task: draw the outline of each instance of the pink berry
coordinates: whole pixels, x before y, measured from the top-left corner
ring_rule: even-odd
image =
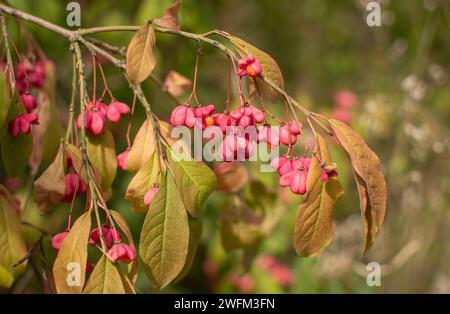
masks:
[[[151,205],[153,201],[155,196],[157,193],[159,189],[159,187],[154,186],[145,194],[144,199],[144,203],[146,206],[150,206]]]
[[[52,239],[51,243],[53,248],[58,251],[61,247],[64,240],[67,236],[69,233],[68,231],[64,231],[64,232],[59,233],[53,236]]]
[[[136,260],[136,253],[135,248],[127,244],[122,243],[118,243],[113,245],[111,249],[108,251],[108,255],[111,260],[111,261],[115,262],[119,260],[127,264],[131,263],[135,258]]]

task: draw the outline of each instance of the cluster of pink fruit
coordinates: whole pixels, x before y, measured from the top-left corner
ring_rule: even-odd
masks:
[[[311,158],[303,157],[298,157],[292,158],[285,156],[284,157],[274,158],[271,164],[273,168],[277,170],[280,176],[279,183],[280,187],[290,187],[291,193],[303,195],[307,190],[307,177],[311,162]],[[320,179],[324,182],[328,181],[333,177],[338,175],[334,165],[326,165],[322,164],[322,173]]]
[[[101,100],[92,101],[87,104],[85,114],[85,128],[93,135],[98,135],[102,134],[106,124],[106,119],[113,123],[117,123],[121,121],[121,116],[129,113],[130,109],[128,105],[122,102],[114,100],[113,99],[109,105],[104,104]],[[77,125],[81,130],[82,124],[82,117],[81,112],[77,119]]]
[[[38,107],[38,103],[35,97],[31,93],[31,88],[42,89],[45,83],[46,75],[46,66],[49,65],[54,66],[52,62],[43,59],[33,64],[26,60],[18,63],[15,69],[15,83],[16,89],[19,94],[26,113],[20,113],[14,118],[10,122],[8,126],[8,130],[13,137],[17,137],[20,133],[29,134],[31,130],[31,125],[39,124],[39,116],[33,111]],[[6,65],[2,64],[3,71],[6,69]]]
[[[171,114],[170,121],[174,127],[183,126],[190,128],[196,127],[203,130],[207,127],[216,126],[220,128],[225,136],[220,147],[220,155],[224,161],[242,160],[242,155],[246,160],[252,154],[256,143],[266,142],[270,148],[276,147],[282,144],[288,146],[295,144],[298,136],[302,133],[302,125],[294,121],[290,121],[282,123],[279,128],[274,128],[268,123],[264,112],[252,105],[246,105],[229,112],[214,114],[215,106],[211,104],[194,108],[188,105],[180,105],[174,108]],[[244,132],[249,127],[256,127],[257,124],[264,124],[261,128],[256,129],[256,134],[255,138],[250,137],[251,132]]]
[[[103,242],[108,249],[108,256],[111,261],[115,262],[119,260],[126,264],[130,263],[136,259],[136,252],[134,247],[130,245],[121,242],[122,235],[114,227],[108,226],[103,226],[101,229],[101,236],[98,228],[91,230],[89,238],[89,245],[94,246],[101,243],[103,238]],[[55,235],[52,239],[52,246],[55,250],[59,251],[65,239],[68,235],[70,231],[65,231]],[[87,259],[87,264],[86,271],[89,272],[92,268],[91,263]]]

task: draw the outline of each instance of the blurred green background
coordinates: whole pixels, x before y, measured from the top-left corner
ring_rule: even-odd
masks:
[[[332,95],[341,89],[350,90],[358,97],[358,105],[352,109],[350,123],[367,141],[382,160],[389,191],[389,210],[384,228],[369,253],[361,258],[362,236],[357,192],[345,155],[333,145],[332,154],[340,168],[340,178],[346,188],[346,194],[335,210],[337,224],[335,237],[329,248],[317,258],[298,258],[293,248],[293,225],[299,198],[284,197],[282,202],[268,201],[272,216],[267,219],[276,224],[263,230],[257,243],[249,248],[227,252],[222,248],[219,230],[219,214],[231,197],[218,192],[211,197],[204,212],[204,232],[194,265],[187,277],[163,292],[350,293],[371,293],[390,292],[411,293],[450,292],[450,192],[449,159],[450,86],[449,82],[450,58],[450,1],[441,0],[380,1],[382,8],[382,27],[368,27],[366,23],[366,1],[264,0],[183,0],[180,15],[181,29],[200,34],[218,28],[241,37],[270,54],[279,64],[283,72],[288,93],[312,110],[333,116],[335,108]],[[87,1],[79,1],[82,8],[82,27],[106,25],[138,25],[151,18],[159,17],[170,4],[170,0],[118,1]],[[48,31],[26,24],[49,58],[56,62],[57,84],[57,101],[64,117],[70,99],[71,59],[67,41]],[[226,73],[228,65],[225,56],[203,44],[203,55],[200,59],[199,76],[199,96],[201,101],[223,107],[226,97]],[[162,34],[157,34],[157,64],[155,74],[162,79],[172,69],[192,79],[196,45],[189,40]],[[12,5],[60,25],[66,25],[66,0],[9,0]],[[137,240],[144,215],[132,213],[130,204],[122,198],[131,176],[120,170],[113,186],[114,193],[109,205],[126,216]],[[62,231],[68,208],[63,205],[47,217],[41,217],[31,204],[26,217],[52,232]],[[152,81],[144,82],[144,90],[158,115],[166,119],[174,105]],[[268,197],[279,193],[275,174],[259,174],[257,165],[248,165],[251,181],[239,194],[251,199],[254,180],[266,183]],[[108,81],[117,99],[131,103],[132,95],[118,70],[105,64]],[[382,264],[381,287],[369,287],[366,283],[366,264],[373,261]],[[98,38],[119,45],[127,46],[131,33],[100,34]],[[125,136],[126,122],[114,128],[119,153],[126,148]],[[20,292],[40,292],[39,281],[30,277]],[[137,289],[143,293],[153,291],[143,272],[139,277]],[[133,135],[144,117],[143,109],[137,108]],[[23,47],[23,40],[12,29],[12,35],[18,47]],[[273,111],[282,113],[282,105],[273,104]],[[269,261],[276,264],[275,271],[268,266]]]

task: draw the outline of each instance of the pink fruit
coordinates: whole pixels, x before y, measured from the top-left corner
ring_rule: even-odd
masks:
[[[64,232],[59,233],[53,236],[52,239],[51,243],[53,248],[58,251],[61,247],[64,240],[67,236],[69,233],[68,231],[64,231]]]
[[[150,206],[153,201],[153,200],[159,189],[159,187],[155,186],[154,186],[145,194],[144,199],[144,203],[146,206]]]
[[[108,251],[108,255],[111,260],[111,261],[115,262],[119,260],[127,264],[131,263],[136,257],[136,252],[134,248],[127,244],[121,243],[117,243],[112,246],[112,248]]]
[[[189,128],[190,128],[194,127],[195,123],[195,114],[194,109],[188,106],[184,105],[180,105],[176,107],[175,107],[172,112],[171,114],[170,121],[173,126],[185,126]]]
[[[238,63],[239,68],[238,66],[237,74],[242,77],[247,75],[252,78],[257,77],[261,74],[262,70],[262,67],[259,61],[254,58],[252,54],[248,54],[246,58],[240,59]]]

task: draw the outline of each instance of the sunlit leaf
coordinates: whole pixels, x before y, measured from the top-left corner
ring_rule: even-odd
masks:
[[[370,248],[384,221],[387,210],[387,189],[379,158],[368,146],[361,137],[346,124],[340,121],[333,119],[328,120],[337,139],[350,158],[355,175],[356,181],[360,195],[362,219],[365,231],[364,254]]]
[[[134,139],[133,144],[129,152],[127,160],[127,170],[132,171],[137,171],[143,167],[149,160],[155,150],[155,137],[153,125],[153,122],[150,118],[144,121]]]
[[[174,160],[172,154],[168,153],[170,168],[175,180],[176,185],[181,195],[183,203],[184,203],[187,210],[193,217],[198,218],[206,200],[209,196],[216,188],[217,181],[214,172],[202,162],[194,160],[184,160],[180,159],[179,161]]]
[[[328,246],[332,239],[334,233],[335,227],[333,216],[333,209],[336,203],[341,197],[344,191],[337,179],[332,178],[327,182],[322,182],[320,178],[322,171],[321,162],[330,164],[331,160],[327,145],[322,136],[318,135],[315,150],[315,154],[313,155],[307,177],[307,192],[304,199],[300,205],[297,214],[296,219],[294,239],[294,246],[298,255],[303,256],[315,256]],[[314,156],[321,156],[319,160]]]
[[[156,65],[156,60],[153,51],[156,40],[154,29],[148,22],[141,27],[133,37],[128,47],[126,61],[126,70],[128,77],[133,84],[138,84],[145,80],[152,72]]]
[[[105,129],[102,134],[98,136],[88,135],[87,138],[87,152],[89,159],[94,167],[98,170],[102,178],[101,185],[104,190],[111,186],[115,178],[117,169],[117,162],[115,150],[115,146],[114,139],[111,133],[108,129]]]
[[[0,266],[0,288],[10,288],[12,285],[14,281],[14,277],[11,273],[10,271],[9,271],[1,265]]]
[[[91,212],[86,212],[77,219],[73,225],[69,233],[63,242],[62,246],[57,255],[53,268],[53,274],[57,293],[62,294],[81,293],[84,285],[86,275],[87,249],[89,235],[91,227]]]
[[[163,288],[173,281],[182,271],[187,259],[189,242],[189,229],[187,213],[174,181],[170,174],[167,174],[165,178],[161,183],[159,190],[148,211],[142,228],[141,235],[139,252],[147,274],[157,288]]]
[[[92,273],[89,278],[83,291],[84,294],[125,294],[125,289],[123,285],[120,273],[116,265],[103,255],[97,263]]]
[[[41,175],[34,183],[35,199],[37,205],[42,212],[47,213],[64,198],[65,192],[65,169],[64,165],[65,159],[63,146],[61,146],[53,162]]]
[[[131,180],[127,188],[125,198],[133,204],[133,210],[137,212],[147,212],[148,206],[144,204],[144,197],[147,192],[153,187],[155,183],[159,183],[158,176],[159,169],[158,168],[157,155],[153,154]]]

